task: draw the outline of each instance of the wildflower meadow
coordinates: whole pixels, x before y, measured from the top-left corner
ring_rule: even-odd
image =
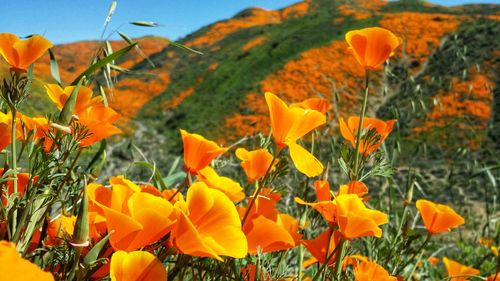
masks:
[[[370,114],[375,90],[391,65],[401,58],[393,55],[407,44],[399,31],[375,25],[342,33],[349,59],[362,70],[355,101],[359,113],[351,116],[332,114],[333,101],[319,97],[292,101],[276,92],[263,92],[253,96],[268,118],[258,122],[259,131],[238,140],[227,128],[228,141],[213,140],[188,127],[174,132],[179,144],[177,157],[160,167],[148,158],[127,163],[128,169],[115,168],[112,175],[106,174],[111,160],[106,147],[126,134],[122,115],[109,105],[113,76],[124,70],[114,62],[140,49],[135,41],[122,34],[128,43],[113,51],[105,42],[99,46],[90,64],[68,81],[62,80],[50,38],[39,35],[24,37],[9,33],[0,33],[0,54],[9,71],[0,74],[0,280],[246,280],[355,280],[359,281],[408,280],[500,280],[500,259],[498,252],[500,229],[498,206],[490,206],[488,221],[475,217],[474,210],[466,212],[456,204],[424,192],[415,177],[399,169],[400,162],[392,161],[406,144],[397,141],[401,124],[398,116],[384,119]],[[35,79],[53,109],[50,113],[31,114],[24,110],[31,105]],[[34,75],[35,64],[47,53],[50,57],[49,82]],[[169,42],[172,47],[195,57],[200,52],[190,46]],[[244,49],[248,50],[266,40],[260,37]],[[488,169],[485,173],[498,185],[498,178]],[[129,148],[141,152],[152,148],[136,146]],[[134,166],[142,172],[129,172]],[[135,25],[153,25],[146,21]]]

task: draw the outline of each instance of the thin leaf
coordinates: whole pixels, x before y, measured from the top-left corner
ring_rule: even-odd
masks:
[[[169,186],[173,186],[177,183],[183,182],[181,181],[186,178],[186,173],[181,171],[167,177],[162,180],[164,180],[166,185]]]
[[[116,70],[116,71],[125,73],[130,72],[130,70],[126,68],[124,68],[114,64],[111,64],[109,65],[110,69]]]
[[[86,255],[84,259],[84,263],[87,265],[90,265],[98,259],[103,248],[106,244],[110,237],[114,232],[114,230],[112,230],[103,238],[97,243],[94,246]]]
[[[103,102],[106,108],[107,107],[109,106],[106,93],[103,87],[98,83],[99,92],[103,100]]]
[[[147,27],[156,27],[161,26],[158,23],[146,21],[132,21],[134,22],[129,22],[130,24],[138,26]]]
[[[176,42],[172,41],[169,40],[169,44],[178,48],[186,50],[200,55],[203,55],[203,53],[199,51],[186,46]]]
[[[69,124],[71,120],[73,112],[75,107],[78,94],[80,88],[82,84],[85,79],[85,76],[82,76],[78,81],[78,82],[76,86],[73,90],[70,96],[66,102],[58,118],[58,123],[65,126]]]
[[[32,83],[34,76],[34,64],[31,64],[28,69],[27,74],[28,82],[25,89],[28,92],[32,91],[31,90]]]
[[[174,172],[177,167],[178,167],[181,157],[179,156],[177,157],[176,158],[171,166],[171,167],[167,175],[167,177],[171,176]]]
[[[132,163],[132,165],[133,165],[145,167],[151,170],[154,174],[154,178],[158,183],[160,186],[160,190],[163,190],[168,188],[168,186],[165,182],[161,175],[161,174],[157,168],[156,170],[156,167],[150,163],[143,161],[137,161]]]
[[[54,54],[51,47],[48,49],[50,60],[51,74],[58,84],[60,85],[62,84],[60,78],[58,63],[57,62]]]
[[[123,38],[121,39],[123,39],[129,44],[133,44],[135,43],[130,37],[123,33],[119,31],[118,32],[119,36]]]

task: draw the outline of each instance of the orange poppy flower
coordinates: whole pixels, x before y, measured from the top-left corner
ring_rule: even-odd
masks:
[[[437,265],[440,261],[440,259],[439,258],[434,256],[429,256],[431,257],[427,257],[429,258],[427,259],[430,264],[433,265]]]
[[[19,199],[24,193],[27,187],[32,177],[33,183],[36,183],[38,177],[36,176],[30,177],[32,176],[28,173],[17,173],[18,190],[19,196],[18,194]],[[6,184],[6,189],[5,188],[1,195],[2,199],[2,204],[5,206],[7,202],[7,197],[9,197],[14,191],[13,180],[9,180],[9,181],[1,183],[0,184],[0,188],[1,190],[2,185]],[[0,167],[0,179],[4,174],[4,169]],[[6,191],[7,193],[8,194],[3,193]]]
[[[367,69],[379,69],[382,64],[393,54],[393,52],[400,44],[399,38],[397,37],[390,31],[379,27],[372,27],[347,32],[345,39],[349,45],[349,49],[353,52],[354,56],[360,65]]]
[[[8,277],[8,280],[19,281],[27,281],[36,280],[45,281],[54,280],[54,279],[51,273],[45,272],[36,265],[22,258],[17,251],[15,245],[7,241],[0,241],[0,270],[2,277]]]
[[[326,257],[331,255],[331,254],[339,243],[342,236],[339,231],[332,231],[328,229],[312,240],[303,240],[302,242],[312,255],[311,258],[304,262],[304,267],[308,267],[313,264],[317,263],[324,264],[326,261]],[[337,251],[328,261],[328,265],[332,265],[336,261]],[[329,245],[328,250],[328,254],[327,251],[327,245]]]
[[[361,142],[359,146],[359,152],[364,155],[368,155],[378,149],[382,143],[388,136],[391,132],[396,121],[397,120],[393,120],[385,121],[379,119],[364,117],[362,125],[363,130],[367,132],[372,129],[375,129],[378,139],[366,140],[362,134]],[[339,121],[340,132],[342,136],[348,141],[349,141],[354,148],[356,147],[356,141],[357,133],[359,129],[359,117],[355,116],[348,117],[347,124],[342,117]]]
[[[326,114],[331,107],[330,103],[326,99],[318,98],[310,98],[300,102],[291,104],[290,107],[297,107],[305,109],[309,109],[318,111],[324,114]]]
[[[132,281],[167,280],[167,272],[165,267],[159,259],[151,253],[143,251],[136,251],[128,253],[124,251],[117,251],[111,256],[110,271],[110,277],[112,281]]]
[[[45,136],[46,133],[49,129],[49,125],[48,120],[44,117],[36,117],[32,118],[22,114],[18,112],[16,116],[17,123],[16,130],[16,139],[20,139],[24,142],[26,141],[27,133],[31,131],[35,132],[33,136],[33,141],[36,142],[41,138]],[[7,113],[7,114],[0,112],[0,151],[7,147],[11,142],[11,132],[12,118],[11,113]]]
[[[177,216],[174,206],[164,198],[160,197],[144,192],[136,185],[122,177],[110,178],[111,190],[101,185],[89,185],[89,200],[93,203],[88,206],[105,217],[108,232],[115,231],[110,237],[110,244],[116,250],[134,251],[139,248],[150,244],[158,240],[170,232],[176,222]]]
[[[348,185],[341,185],[339,188],[338,195],[347,194],[355,194],[359,197],[361,198],[368,193],[368,189],[364,183],[359,181],[350,181]]]
[[[369,236],[381,237],[383,231],[378,226],[388,222],[388,216],[380,211],[368,209],[360,198],[355,194],[348,194],[346,195],[340,195],[335,198],[336,210],[336,217],[339,228],[340,231],[345,238],[350,239],[358,237]]]
[[[79,115],[81,112],[89,107],[100,104],[102,104],[102,97],[100,96],[92,97],[93,93],[91,88],[83,86],[80,86],[77,97],[74,110],[74,114]],[[68,86],[63,89],[57,84],[48,84],[44,86],[49,97],[59,110],[62,110],[66,102],[76,87],[77,86]]]
[[[19,39],[16,35],[8,33],[0,33],[0,54],[6,61],[10,65],[12,70],[25,72],[32,63],[43,55],[53,44],[43,37],[38,35],[34,35],[29,38],[23,40]]]
[[[241,229],[241,223],[235,206],[225,194],[218,190],[208,188],[206,184],[202,182],[196,182],[190,186],[187,192],[186,202],[187,206],[186,213],[181,211],[179,215],[179,219],[177,224],[171,235],[175,246],[182,253],[194,256],[209,257],[222,261],[221,256],[228,256],[236,258],[242,258],[246,256],[248,248],[247,240]]]
[[[451,228],[454,228],[464,224],[464,219],[451,208],[448,206],[440,204],[437,204],[427,200],[420,199],[416,201],[416,206],[420,214],[427,229],[431,234],[435,234],[451,230]]]
[[[273,160],[273,156],[265,149],[260,149],[249,151],[243,148],[238,148],[235,153],[236,157],[242,161],[241,165],[246,175],[249,182],[252,183],[256,181],[265,176],[266,173]],[[273,166],[279,161],[277,160],[274,161]]]
[[[267,189],[263,189],[261,193],[256,199],[250,211],[244,226],[243,230],[248,241],[248,250],[249,254],[265,253],[289,249],[294,247],[300,242],[301,236],[298,232],[298,221],[288,215],[279,213],[276,206],[281,197],[276,193],[272,193]],[[246,208],[239,208],[241,219],[246,212]]]
[[[31,131],[34,132],[32,139],[35,143],[39,141],[40,139],[45,137],[47,132],[50,130],[50,126],[49,121],[47,118],[39,116],[40,117],[29,117],[25,115],[21,115],[20,118],[25,127],[26,131],[27,132],[22,132],[21,136],[22,142],[26,141],[27,136],[26,133]]]
[[[227,177],[223,177],[218,175],[212,167],[208,166],[198,171],[197,178],[201,181],[205,183],[208,187],[216,189],[222,192],[228,196],[232,201],[239,201],[245,198],[245,194],[243,193],[243,189],[240,184]]]
[[[79,89],[78,94],[73,113],[78,117],[78,122],[86,127],[89,132],[89,135],[81,141],[80,146],[85,147],[89,146],[103,139],[110,137],[110,136],[122,133],[122,131],[113,124],[121,117],[118,113],[111,108],[104,105],[100,96],[92,97],[92,90],[82,85]],[[69,86],[62,89],[58,84],[49,84],[45,86],[48,96],[61,111],[76,86]]]
[[[112,109],[103,105],[99,105],[95,106],[91,106],[79,113],[79,123],[83,124],[89,131],[91,133],[79,143],[81,147],[86,147],[111,136],[122,133],[122,131],[113,124],[120,118],[120,115]]]
[[[355,281],[371,281],[375,280],[380,281],[398,281],[397,277],[391,276],[389,274],[383,267],[374,262],[364,261],[354,269]]]
[[[222,148],[218,146],[215,142],[207,140],[203,136],[196,134],[189,133],[182,129],[180,130],[184,148],[184,161],[186,169],[192,173],[196,174],[200,170],[204,168],[209,165],[211,161],[228,150],[228,148]]]
[[[448,280],[453,281],[464,281],[469,280],[469,278],[461,275],[476,275],[480,274],[480,271],[474,268],[467,266],[461,264],[453,260],[446,258],[448,257],[443,257],[443,262],[447,271],[448,277],[458,276],[450,279]]]
[[[484,238],[480,238],[478,242],[482,245],[488,247],[492,246],[494,242],[494,239],[490,238],[486,238],[482,237]]]
[[[270,114],[272,133],[277,146],[281,148],[288,146],[291,158],[297,169],[308,177],[313,177],[322,173],[323,169],[322,163],[309,152],[297,143],[297,140],[316,128],[326,123],[326,119],[325,115],[318,111],[296,107],[289,107],[280,99],[272,93],[267,92],[265,95]]]

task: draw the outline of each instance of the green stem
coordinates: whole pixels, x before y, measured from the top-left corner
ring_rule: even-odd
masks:
[[[303,266],[304,258],[304,247],[301,243],[298,247],[299,254],[298,255],[298,262],[299,266],[298,273],[298,281],[302,281]],[[300,227],[300,229],[304,229],[304,226],[306,222],[307,216],[307,208],[304,208],[304,211],[302,215],[299,223]],[[306,187],[306,192],[307,190],[307,185]],[[305,197],[306,196],[302,197],[305,198]]]
[[[399,268],[396,267],[395,270],[395,274],[392,275],[399,275],[403,269],[410,264],[414,259],[416,256],[420,254],[422,250],[423,250],[430,240],[432,236],[433,235],[429,232],[426,237],[426,238],[422,244],[413,254],[403,266]]]
[[[60,192],[66,183],[70,178],[71,177],[71,173],[76,165],[77,162],[83,150],[83,148],[79,148],[79,149],[76,154],[74,159],[71,163],[69,168],[65,176],[57,188],[57,195]]]
[[[168,200],[169,202],[173,200],[178,193],[180,193],[183,188],[187,188],[187,187],[191,186],[192,182],[190,171],[189,170],[186,172],[186,176],[184,181],[183,182],[177,189],[170,197]]]
[[[359,157],[360,153],[359,151],[361,139],[362,132],[362,128],[363,120],[365,116],[366,112],[367,104],[369,89],[369,72],[367,69],[365,72],[365,88],[362,106],[360,114],[359,122],[356,139],[356,150],[355,157],[353,174],[352,179],[354,179],[355,180],[359,178],[359,170],[358,172],[359,166]]]
[[[17,168],[17,163],[16,140],[16,119],[17,111],[15,107],[12,107],[11,110],[12,117],[11,124],[11,162],[13,174],[13,193],[17,196],[18,191]],[[13,210],[12,221],[12,229],[11,233],[15,233],[17,226],[17,207]]]
[[[342,271],[342,264],[343,258],[347,249],[347,248],[349,241],[345,240],[342,239],[340,243],[341,243],[340,246],[341,246],[340,251],[337,256],[337,258],[335,264],[335,270],[334,268],[335,276],[336,276],[335,280],[340,280],[341,273]]]

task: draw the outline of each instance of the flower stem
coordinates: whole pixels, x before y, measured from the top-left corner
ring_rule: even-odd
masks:
[[[363,120],[365,116],[366,112],[367,104],[369,89],[369,72],[367,69],[365,72],[365,88],[362,106],[360,114],[359,122],[356,139],[356,151],[355,155],[354,168],[353,172],[352,179],[355,180],[359,178],[359,170],[358,172],[359,167],[360,143],[361,142],[362,128]]]
[[[341,273],[342,269],[342,264],[345,253],[347,249],[348,243],[350,241],[342,239],[340,242],[340,251],[337,256],[337,260],[336,258],[334,273],[335,271],[335,280],[340,280]]]
[[[317,280],[324,270],[328,264],[331,258],[336,254],[339,249],[345,247],[342,245],[346,244],[343,242],[346,241],[342,238],[331,253],[328,255],[325,261],[321,266],[318,271],[315,275],[312,280],[315,281]],[[337,261],[338,259],[338,254],[337,256]],[[328,252],[328,249],[327,250]]]
[[[17,163],[16,140],[16,128],[17,124],[16,123],[16,119],[17,111],[15,107],[12,107],[11,110],[12,117],[11,124],[11,160],[13,179],[13,192],[17,197],[18,190],[17,167]],[[12,229],[11,233],[15,233],[17,226],[17,207],[13,210],[12,219]]]
[[[186,173],[186,177],[182,184],[178,187],[176,191],[172,194],[168,200],[169,202],[173,200],[178,193],[180,193],[183,188],[191,186],[192,183],[191,174],[189,170]]]
[[[396,266],[395,271],[395,275],[396,275],[400,274],[402,270],[412,262],[417,255],[421,253],[422,249],[423,250],[430,240],[432,236],[433,235],[429,232],[426,237],[426,238],[422,244],[413,254],[403,266],[398,269]]]

